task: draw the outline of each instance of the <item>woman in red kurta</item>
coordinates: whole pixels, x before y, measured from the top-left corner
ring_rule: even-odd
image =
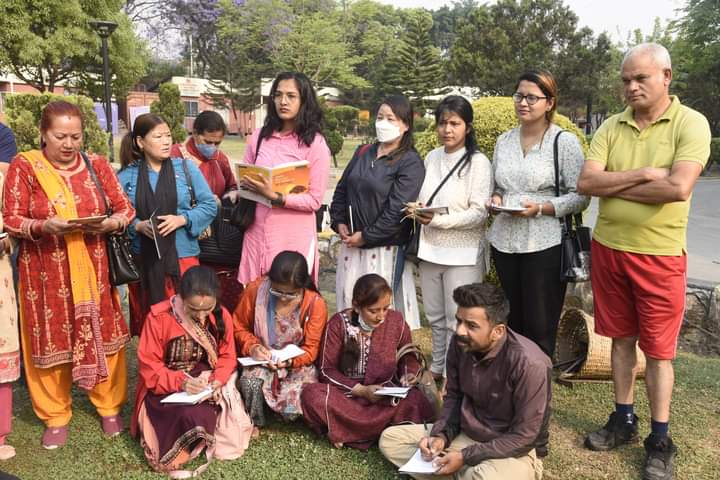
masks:
[[[406,385],[405,376],[418,374],[420,366],[414,356],[406,355],[397,364],[396,354],[400,348],[412,342],[410,329],[399,313],[390,309],[392,290],[384,279],[376,274],[368,274],[359,278],[353,289],[353,308],[337,313],[329,321],[323,337],[321,351],[317,361],[320,383],[307,385],[302,392],[301,401],[305,421],[318,435],[326,434],[333,445],[340,449],[343,445],[366,450],[375,442],[386,427],[406,422],[418,423],[434,421],[434,409],[422,392],[413,387],[404,399],[379,396],[374,393],[382,387]]]
[[[220,146],[227,132],[227,127],[222,117],[215,111],[206,110],[200,113],[194,120],[192,134],[184,144],[176,144],[172,146],[171,157],[183,157],[195,163],[201,171],[216,199],[219,208],[228,208],[237,201],[237,183],[228,157],[220,150]],[[243,286],[237,279],[238,271],[238,261],[243,243],[237,243],[236,258],[231,256],[223,263],[211,263],[204,261],[202,252],[200,256],[200,263],[211,267],[217,272],[221,286],[221,302],[231,313],[236,308]]]
[[[20,240],[18,267],[22,350],[28,388],[35,413],[47,426],[42,441],[44,448],[52,449],[65,444],[71,415],[71,387],[73,383],[88,391],[92,402],[103,419],[103,428],[107,435],[117,435],[122,429],[119,413],[127,395],[126,367],[123,347],[129,340],[127,325],[122,316],[119,297],[109,281],[106,234],[124,229],[136,214],[108,162],[102,157],[85,158],[80,152],[83,140],[82,115],[77,106],[63,101],[48,103],[43,111],[40,126],[42,151],[37,150],[20,153],[10,165],[5,183],[3,213],[6,231]],[[88,170],[91,163],[114,215],[86,225],[71,221],[76,218],[106,215],[106,205]]]
[[[139,437],[149,463],[156,471],[173,472],[208,448],[208,458],[232,459],[239,457],[248,446],[252,425],[245,411],[240,395],[235,386],[236,354],[231,316],[217,301],[219,286],[217,275],[204,265],[189,268],[180,280],[180,295],[152,306],[144,325],[137,351],[139,372],[135,410],[130,433]],[[163,404],[162,400],[170,394],[181,392],[195,394],[208,391],[207,398],[196,404]]]

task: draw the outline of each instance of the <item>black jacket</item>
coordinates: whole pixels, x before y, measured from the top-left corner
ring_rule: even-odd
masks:
[[[402,245],[408,242],[412,221],[407,220],[401,224],[405,203],[416,201],[424,179],[425,173],[424,163],[415,150],[408,151],[391,160],[387,155],[376,160],[378,143],[368,147],[360,146],[345,169],[334,193],[330,211],[333,229],[337,232],[337,224],[346,224],[350,228],[349,209],[352,205],[353,223],[354,231],[361,231],[365,244],[363,248],[371,248],[381,246]]]

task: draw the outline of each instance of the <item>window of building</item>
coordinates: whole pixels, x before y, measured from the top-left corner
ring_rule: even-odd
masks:
[[[188,117],[197,117],[199,113],[199,102],[195,101],[183,101],[185,108],[185,116]]]

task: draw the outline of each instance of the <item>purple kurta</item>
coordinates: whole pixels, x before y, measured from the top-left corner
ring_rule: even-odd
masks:
[[[384,399],[374,404],[363,398],[346,396],[358,382],[365,385],[380,384],[387,386],[400,386],[392,381],[397,369],[398,377],[408,373],[416,373],[419,368],[417,360],[409,355],[404,357],[396,368],[396,352],[403,346],[412,342],[410,329],[398,312],[391,310],[383,323],[373,331],[368,352],[360,351],[365,376],[357,377],[348,376],[340,370],[340,361],[348,332],[346,318],[351,314],[349,310],[334,315],[329,321],[324,335],[318,362],[320,383],[307,385],[302,392],[301,399],[305,421],[318,435],[326,434],[332,443],[340,442],[354,448],[367,449],[378,439],[383,430],[389,426],[405,422],[420,423],[425,421],[431,422],[435,419],[434,409],[419,389],[412,388],[405,399],[398,400]]]
[[[309,191],[305,193],[286,195],[284,208],[269,208],[261,204],[257,205],[255,219],[252,225],[245,233],[238,277],[238,281],[244,285],[267,273],[275,256],[283,250],[297,251],[307,258],[314,278],[317,283],[319,261],[318,257],[315,212],[320,208],[327,185],[330,165],[330,152],[323,136],[318,134],[310,146],[305,145],[295,134],[281,135],[277,132],[262,141],[256,163],[255,154],[259,132],[258,128],[247,141],[244,162],[270,167],[285,163],[305,160],[309,162],[310,176]]]

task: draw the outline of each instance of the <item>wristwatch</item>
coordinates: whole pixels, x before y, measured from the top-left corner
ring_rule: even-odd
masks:
[[[285,203],[285,201],[284,197],[281,193],[277,192],[274,192],[277,194],[277,198],[273,200],[270,202],[272,206],[279,207],[283,207]]]

